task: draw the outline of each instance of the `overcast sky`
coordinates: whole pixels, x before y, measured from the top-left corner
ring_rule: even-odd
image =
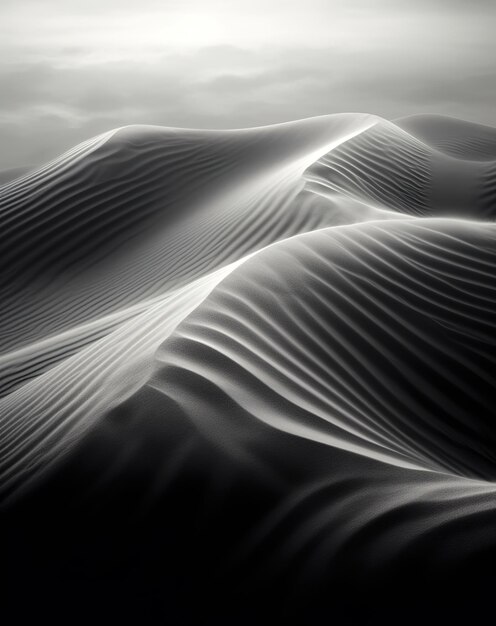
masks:
[[[390,118],[425,112],[446,114],[496,126],[496,0],[114,0],[0,0],[0,169],[41,163],[80,141],[114,127],[136,123],[188,127],[227,128],[253,126],[341,111],[364,111]]]

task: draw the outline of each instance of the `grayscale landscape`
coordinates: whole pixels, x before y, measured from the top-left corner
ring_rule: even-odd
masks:
[[[0,128],[0,549],[6,575],[1,623],[187,625],[480,623],[493,605],[496,549],[496,132],[495,9],[491,3],[393,3],[386,0],[348,7],[344,2],[256,3],[250,8],[222,2],[75,3],[70,10],[59,1],[10,3],[2,5]]]

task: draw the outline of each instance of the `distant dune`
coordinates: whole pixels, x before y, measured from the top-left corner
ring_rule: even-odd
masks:
[[[496,160],[496,129],[490,127],[453,118],[436,115],[415,115],[396,120],[396,124],[424,142],[450,155],[465,160],[487,161]]]
[[[238,624],[397,623],[397,609],[409,606],[407,619],[429,606],[455,618],[489,610],[496,552],[496,130],[439,116],[415,116],[392,122],[371,115],[343,113],[255,129],[208,131],[141,126],[119,128],[87,141],[41,168],[23,173],[0,186],[0,298],[0,494],[2,498],[2,551],[9,571],[8,596],[20,621],[35,613],[57,623]],[[54,605],[47,600],[54,588],[60,597]]]

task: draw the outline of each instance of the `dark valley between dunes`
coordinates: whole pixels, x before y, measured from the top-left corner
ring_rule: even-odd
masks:
[[[6,578],[5,624],[272,625],[454,623],[491,615],[495,582],[496,525],[496,129],[448,117],[421,115],[390,121],[372,114],[342,113],[241,130],[193,130],[154,126],[127,126],[96,136],[39,168],[11,170],[0,175],[0,441],[1,555]]]

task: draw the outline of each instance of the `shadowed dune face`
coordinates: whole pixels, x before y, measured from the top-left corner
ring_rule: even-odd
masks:
[[[254,610],[262,597],[276,607],[283,596],[289,624],[292,608],[315,621],[346,600],[352,595],[395,593],[405,584],[437,588],[445,582],[472,590],[489,582],[495,549],[496,405],[496,226],[496,133],[449,119],[413,118],[394,124],[371,115],[346,114],[240,131],[194,131],[153,127],[128,127],[91,139],[45,167],[0,186],[3,314],[0,321],[0,488],[4,525],[1,542],[11,570],[13,597],[24,583],[42,597],[46,587],[61,585],[70,605],[83,593],[111,609],[126,590],[114,619],[162,623],[168,609],[182,614],[181,623],[205,623],[219,613],[218,588],[237,605],[255,594],[250,623],[275,620]],[[228,613],[225,623],[236,623],[237,613]]]

